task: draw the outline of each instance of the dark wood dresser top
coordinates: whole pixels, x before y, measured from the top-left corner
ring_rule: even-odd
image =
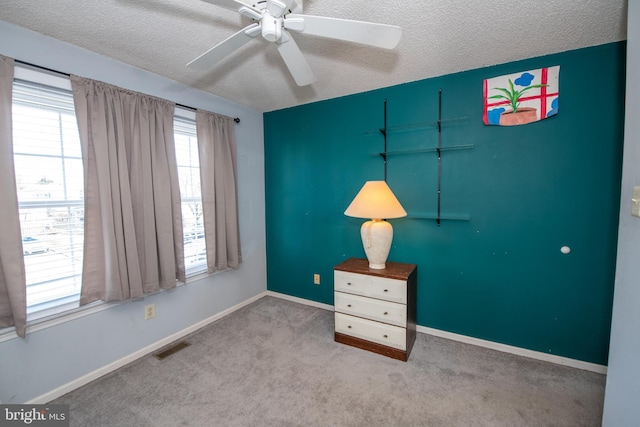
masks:
[[[393,262],[386,262],[386,269],[373,269],[369,268],[369,264],[367,259],[354,258],[350,258],[335,266],[334,270],[343,271],[382,277],[391,278],[402,280],[407,280],[412,273],[417,269],[417,266],[413,264],[409,264]]]

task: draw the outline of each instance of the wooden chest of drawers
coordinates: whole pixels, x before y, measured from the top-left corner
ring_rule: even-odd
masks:
[[[387,262],[385,269],[370,269],[366,259],[351,258],[334,267],[335,341],[371,351],[404,361],[408,360],[416,335],[415,319],[416,307],[417,265]]]

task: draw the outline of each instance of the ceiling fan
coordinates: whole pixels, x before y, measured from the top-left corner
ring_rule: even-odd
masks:
[[[265,40],[276,44],[279,52],[297,85],[305,86],[313,83],[316,79],[303,55],[288,30],[306,34],[358,43],[388,49],[396,47],[403,31],[397,26],[301,14],[303,0],[266,0],[256,1],[251,4],[238,0],[202,0],[209,3],[233,10],[253,20],[252,24],[239,31],[187,64],[187,67],[200,70],[208,69],[259,35]]]

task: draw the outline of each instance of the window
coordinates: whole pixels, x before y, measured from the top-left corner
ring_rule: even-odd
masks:
[[[13,139],[14,159],[27,288],[27,314],[30,321],[78,307],[82,280],[84,229],[84,176],[80,142],[70,81],[65,77],[24,66],[16,66],[13,88]],[[174,121],[176,152],[181,193],[186,271],[188,276],[206,272],[206,254],[195,116],[193,111],[178,109]]]
[[[84,221],[83,169],[80,144],[70,84],[67,79],[16,67],[16,76],[13,87],[13,137],[14,159],[27,286],[27,313],[31,320],[34,313],[39,313],[39,317],[61,309],[73,308],[78,305],[82,274]]]
[[[193,111],[178,110],[174,119],[174,130],[177,162],[182,204],[182,209],[184,240],[185,267],[187,276],[201,273],[206,271],[206,253],[200,181],[200,175],[197,140],[195,116]]]

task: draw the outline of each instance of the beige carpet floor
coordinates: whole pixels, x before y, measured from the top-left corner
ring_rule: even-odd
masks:
[[[606,376],[420,334],[407,363],[333,342],[333,312],[270,297],[265,297],[184,338],[191,345],[161,361],[150,355],[51,402],[70,404],[71,426],[144,427],[211,426],[497,426],[513,427],[536,426],[600,426]]]

